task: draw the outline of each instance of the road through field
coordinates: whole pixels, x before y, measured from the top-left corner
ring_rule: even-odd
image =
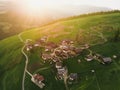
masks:
[[[25,77],[27,72],[32,78],[32,75],[27,69],[28,64],[29,60],[28,56],[27,55],[24,51],[25,47],[26,47],[26,43],[30,40],[30,41],[32,40],[28,39],[25,41],[25,43],[21,36],[23,33],[20,33],[18,36],[18,37],[22,43],[24,43],[23,49],[22,47],[21,51],[22,53],[25,57],[25,61],[26,59],[25,63],[24,72],[23,73],[22,86],[22,90],[25,90],[25,85],[24,87],[25,81]]]

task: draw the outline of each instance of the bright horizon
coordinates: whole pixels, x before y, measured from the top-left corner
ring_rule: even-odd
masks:
[[[6,3],[6,6],[9,5],[9,4],[10,1],[13,6],[10,6],[10,8],[11,8],[16,12],[17,12],[20,17],[22,15],[27,17],[28,18],[41,18],[50,17],[55,19],[60,18],[72,16],[77,15],[88,13],[103,11],[112,10],[112,9],[116,9],[120,10],[120,4],[119,6],[120,1],[118,0],[0,0],[0,2],[5,2],[3,1],[8,2],[8,3]],[[1,4],[3,3],[0,3]],[[82,6],[84,7],[81,7]]]
[[[27,4],[27,2],[32,1],[33,3],[33,1],[37,3],[38,2],[42,4],[40,5],[43,5],[45,7],[55,7],[53,8],[66,5],[89,5],[101,7],[105,7],[113,9],[119,9],[120,11],[120,7],[119,3],[120,5],[120,0],[0,0],[1,1],[11,1],[24,2],[22,3]]]

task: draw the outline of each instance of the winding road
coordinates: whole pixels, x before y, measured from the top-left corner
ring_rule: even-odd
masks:
[[[29,60],[28,56],[27,55],[24,51],[26,45],[28,41],[31,41],[31,39],[26,39],[25,43],[21,36],[23,33],[20,33],[18,36],[18,37],[23,44],[24,42],[24,45],[22,49],[21,50],[22,53],[25,57],[25,61],[26,59],[25,63],[24,72],[23,73],[22,86],[22,90],[25,90],[25,86],[24,83],[25,85],[25,81],[26,73],[28,73],[32,78],[32,75],[27,69],[28,64]]]

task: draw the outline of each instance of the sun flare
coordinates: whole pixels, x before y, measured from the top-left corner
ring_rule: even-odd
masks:
[[[18,11],[26,15],[34,17],[33,16],[39,15],[43,12],[45,11],[46,5],[45,1],[41,0],[26,0],[17,2],[18,4],[18,6],[16,6],[20,9],[16,11]]]
[[[42,1],[38,0],[26,0],[26,9],[29,11],[36,13],[41,12],[39,11],[43,8],[43,4],[44,5]]]

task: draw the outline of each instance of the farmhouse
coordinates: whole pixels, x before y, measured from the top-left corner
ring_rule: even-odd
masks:
[[[93,57],[96,59],[101,63],[104,64],[108,64],[112,62],[112,61],[111,57],[106,57],[99,55],[101,54],[97,54]]]
[[[34,45],[35,47],[39,47],[40,45],[37,41]]]
[[[48,38],[49,37],[45,36],[41,38],[40,41],[45,42],[43,43],[47,42]]]
[[[62,53],[61,56],[63,59],[68,59],[69,57],[67,53]]]
[[[57,69],[58,71],[58,77],[59,79],[63,79],[64,76],[67,72],[67,68],[65,67],[64,67]]]
[[[105,64],[108,64],[112,62],[112,59],[109,57],[105,57],[102,59]]]
[[[73,44],[75,43],[71,40],[68,39],[64,40],[61,42],[61,45],[68,45]]]
[[[83,50],[80,48],[75,48],[74,51],[78,56]]]
[[[42,88],[46,85],[41,81],[44,81],[44,77],[43,76],[38,74],[34,74],[31,79],[31,81],[37,85],[41,88]]]
[[[62,68],[62,62],[56,62],[56,65],[55,65],[57,69],[58,69]]]
[[[78,77],[77,73],[71,73],[69,76],[69,80],[74,81],[72,80],[77,80]]]
[[[34,75],[33,76],[34,80],[40,82],[44,80],[44,77],[42,75],[36,74]]]
[[[46,43],[40,40],[39,40],[35,42],[34,46],[37,47],[43,47],[45,44]]]
[[[85,58],[88,62],[93,60],[94,58],[95,57],[91,55],[87,55],[87,57]]]
[[[29,51],[32,49],[33,49],[33,45],[32,44],[28,44],[27,46],[26,44],[26,50]]]
[[[60,45],[59,48],[66,51],[70,49],[69,48],[67,45]]]
[[[59,57],[55,56],[52,56],[52,58],[53,62],[57,62],[61,61]]]
[[[43,53],[42,55],[42,59],[45,60],[51,60],[52,58],[50,54]]]
[[[56,55],[57,56],[59,56],[62,52],[62,50],[60,49],[55,49],[54,52]]]
[[[46,51],[51,51],[51,53],[54,49],[58,47],[58,45],[52,42],[48,42],[45,46],[45,51],[48,52]]]

